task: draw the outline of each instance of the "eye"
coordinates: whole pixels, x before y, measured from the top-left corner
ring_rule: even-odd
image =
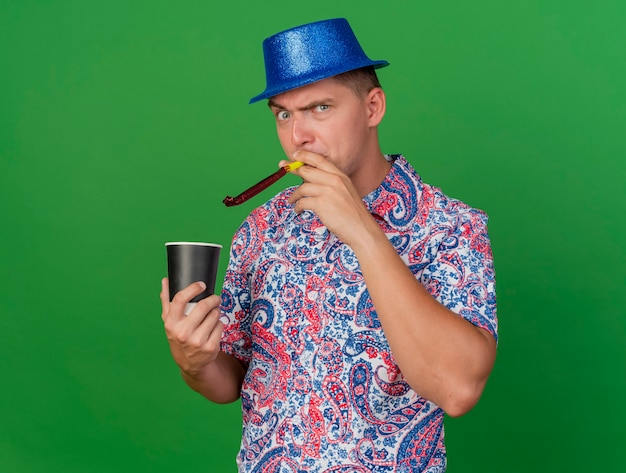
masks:
[[[276,115],[277,120],[282,121],[286,120],[290,118],[290,112],[283,110],[281,110],[277,112]]]
[[[313,109],[317,112],[322,112],[327,111],[330,107],[330,106],[325,104],[321,104],[319,105],[318,105]]]

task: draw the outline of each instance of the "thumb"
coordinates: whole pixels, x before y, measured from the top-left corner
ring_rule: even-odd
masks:
[[[168,310],[170,302],[169,297],[169,287],[168,278],[162,278],[161,283],[161,288],[160,297],[162,308],[162,318],[163,320]]]

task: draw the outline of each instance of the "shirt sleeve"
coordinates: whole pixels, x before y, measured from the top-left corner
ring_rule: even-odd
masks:
[[[469,208],[463,208],[451,219],[446,219],[446,223],[436,227],[435,235],[431,239],[430,249],[433,259],[425,266],[420,279],[432,296],[436,298],[439,302],[471,323],[488,331],[497,339],[497,323],[494,262],[487,227],[487,217],[484,212]]]
[[[221,294],[221,321],[225,324],[221,342],[221,350],[238,359],[246,365],[250,362],[252,345],[251,338],[251,287],[250,268],[251,262],[255,260],[254,229],[253,220],[250,216],[240,227],[235,234],[231,243],[229,259]]]

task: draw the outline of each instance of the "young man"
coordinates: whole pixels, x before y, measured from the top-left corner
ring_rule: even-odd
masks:
[[[444,195],[439,189],[424,184],[403,156],[382,154],[376,130],[385,113],[385,95],[373,70],[388,63],[367,59],[345,19],[336,19],[304,25],[269,37],[264,43],[267,89],[250,102],[267,99],[276,121],[279,139],[288,159],[306,164],[293,172],[303,178],[303,184],[283,191],[250,214],[234,236],[222,294],[204,299],[187,317],[182,314],[186,303],[203,289],[199,282],[178,293],[170,305],[165,280],[161,296],[165,327],[175,361],[188,385],[214,402],[230,402],[242,397],[244,430],[238,461],[240,472],[443,472],[446,466],[443,426],[444,412],[457,417],[472,408],[480,397],[495,359],[497,330],[493,265],[484,213]]]

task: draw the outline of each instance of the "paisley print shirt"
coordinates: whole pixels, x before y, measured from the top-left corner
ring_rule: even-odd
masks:
[[[241,472],[288,473],[444,472],[446,468],[442,409],[417,394],[404,380],[390,350],[353,251],[329,231],[311,211],[297,215],[287,200],[295,188],[289,188],[252,212],[234,235],[222,295],[223,351],[241,360],[248,369],[242,386],[243,434],[237,461]],[[424,184],[403,156],[394,154],[392,168],[380,186],[363,200],[411,271],[437,300],[463,318],[497,336],[494,270],[485,214],[443,194],[440,189]]]

